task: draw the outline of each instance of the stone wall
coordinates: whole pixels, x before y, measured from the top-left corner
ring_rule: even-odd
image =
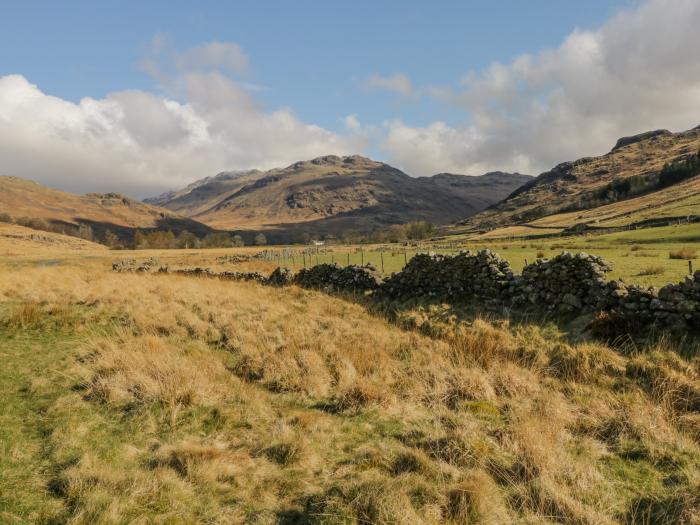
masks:
[[[659,289],[654,287],[644,288],[634,285],[627,285],[621,281],[611,281],[607,283],[606,288],[607,296],[601,310],[610,312],[628,321],[633,325],[642,326],[655,325],[681,329],[691,328],[696,330],[700,329],[700,270],[691,275],[687,276],[683,282],[676,284],[668,284]]]
[[[490,250],[482,250],[474,254],[467,250],[456,255],[428,254],[420,254],[413,257],[402,271],[394,274],[383,282],[378,291],[379,295],[386,298],[404,300],[410,298],[423,296],[460,301],[477,299],[489,302],[507,302],[517,291],[517,280],[510,267],[509,263]]]
[[[177,274],[234,280],[251,281],[277,286],[295,285],[332,292],[370,294],[376,299],[403,300],[425,297],[454,302],[478,302],[487,307],[509,307],[534,310],[570,316],[586,313],[604,312],[623,321],[630,327],[645,328],[653,325],[676,330],[700,329],[700,270],[679,284],[669,284],[661,288],[645,288],[618,280],[607,281],[605,275],[612,269],[602,258],[584,253],[572,254],[565,252],[551,259],[542,259],[526,266],[521,275],[515,275],[506,261],[490,250],[483,250],[476,253],[467,251],[454,255],[418,254],[400,271],[383,280],[372,265],[343,267],[336,264],[321,264],[295,272],[286,268],[278,268],[268,276],[255,272],[215,272],[207,268],[195,268],[169,271]],[[155,259],[139,263],[131,259],[114,263],[113,270],[119,272],[168,272],[167,267],[160,267]]]
[[[602,258],[584,253],[573,254],[565,252],[551,259],[541,259],[525,267],[518,282],[518,292],[513,297],[513,303],[519,306],[528,305],[544,310],[565,313],[592,311],[599,309],[604,301],[606,293],[605,274],[612,269]]]
[[[330,292],[363,293],[376,290],[381,282],[381,278],[373,265],[369,264],[362,266],[352,265],[344,267],[336,264],[320,264],[307,269],[302,269],[295,276],[293,282],[298,285],[305,288],[318,289]]]

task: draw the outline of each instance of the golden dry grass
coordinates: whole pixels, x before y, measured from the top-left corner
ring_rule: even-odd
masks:
[[[291,287],[283,289],[171,275],[112,274],[103,259],[56,267],[4,266],[0,279],[0,340],[5,342],[7,386],[18,380],[23,387],[5,389],[6,413],[28,409],[20,436],[1,426],[20,446],[0,451],[0,479],[16,479],[24,467],[32,481],[18,491],[0,481],[0,522],[83,523],[618,523],[699,522],[697,492],[700,487],[700,365],[697,357],[682,358],[668,342],[630,355],[593,341],[574,342],[554,326],[469,317],[443,304],[399,310],[387,318],[349,301]],[[34,361],[48,364],[38,376],[19,364]]]

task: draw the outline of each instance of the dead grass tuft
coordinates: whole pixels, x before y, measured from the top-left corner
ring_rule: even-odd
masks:
[[[697,258],[697,250],[690,248],[683,248],[678,250],[669,252],[669,258],[673,259],[692,260]]]

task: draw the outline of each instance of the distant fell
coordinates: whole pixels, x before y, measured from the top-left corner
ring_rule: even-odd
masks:
[[[655,130],[619,139],[609,153],[596,157],[585,157],[572,162],[565,162],[529,181],[486,210],[460,221],[460,225],[476,230],[490,230],[494,228],[528,223],[550,216],[590,210],[646,195],[645,202],[653,204],[653,196],[657,191],[660,196],[669,194],[668,188],[699,174],[695,167],[700,157],[700,126],[687,131],[675,133],[665,130]]]
[[[8,176],[0,176],[0,213],[7,214],[15,220],[24,219],[42,220],[53,225],[55,229],[74,235],[87,228],[96,239],[102,240],[107,229],[123,238],[128,238],[136,229],[162,229],[177,232],[186,230],[198,235],[205,234],[212,230],[204,225],[165,208],[161,208],[115,193],[78,195],[49,188],[30,180]]]
[[[283,234],[298,231],[322,234],[338,234],[346,231],[365,232],[388,225],[424,220],[437,224],[447,224],[480,211],[506,196],[532,178],[528,175],[494,172],[479,176],[443,173],[429,177],[411,177],[390,165],[357,155],[343,157],[328,155],[266,171],[227,172],[198,181],[181,190],[167,193],[146,202],[155,203],[219,229],[263,230]]]

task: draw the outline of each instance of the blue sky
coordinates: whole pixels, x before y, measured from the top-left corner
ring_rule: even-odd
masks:
[[[391,164],[416,177],[445,171],[478,175],[495,169],[536,174],[564,161],[607,152],[618,137],[660,127],[677,131],[700,125],[700,3],[696,0],[521,0],[482,2],[351,1],[243,2],[207,1],[37,2],[3,2],[0,20],[0,174],[17,175],[71,191],[120,191],[138,197],[177,187],[224,170],[277,167],[324,154],[365,154]]]
[[[138,67],[155,34],[166,35],[177,49],[185,49],[212,41],[233,41],[243,48],[251,60],[250,82],[264,87],[257,97],[269,107],[291,107],[303,119],[330,129],[341,129],[343,116],[354,113],[364,122],[399,117],[414,125],[424,125],[438,118],[456,124],[462,117],[448,107],[425,100],[399,103],[390,95],[361,88],[364,79],[374,74],[407,74],[416,85],[457,84],[463,74],[488,66],[493,61],[507,62],[525,51],[532,52],[555,46],[575,28],[595,28],[617,10],[635,4],[627,0],[588,0],[584,2],[553,0],[475,2],[357,1],[349,2],[303,1],[296,2],[156,1],[95,2],[87,1],[55,2],[5,2],[0,23],[0,74],[21,73],[47,93],[77,102],[85,96],[100,98],[111,92],[126,89],[158,90],[157,84]]]

